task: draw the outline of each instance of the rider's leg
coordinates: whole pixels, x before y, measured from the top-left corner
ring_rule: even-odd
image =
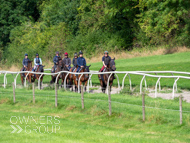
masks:
[[[103,72],[104,68],[105,68],[104,65],[103,66],[100,71],[101,72]],[[103,75],[100,75],[99,79],[101,79],[101,76]]]
[[[77,81],[78,79],[78,74],[75,74],[76,78]],[[80,69],[80,67],[78,67],[76,72],[78,72]]]
[[[101,73],[103,71],[105,67],[103,66],[105,65],[103,65],[100,71]]]
[[[25,71],[25,68],[23,66],[22,71]],[[21,74],[24,76],[22,77],[25,77],[25,73]]]

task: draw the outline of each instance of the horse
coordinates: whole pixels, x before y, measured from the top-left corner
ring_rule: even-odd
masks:
[[[70,83],[70,88],[72,88],[71,90],[73,91],[73,86],[74,74],[69,74],[68,77],[69,75]],[[69,72],[73,72],[74,73],[73,71],[76,71],[78,67],[77,65],[74,70],[73,68],[75,67],[71,67],[71,70],[70,68]],[[75,84],[75,91],[77,91],[77,86],[79,85],[76,86]]]
[[[62,71],[62,69],[64,65],[64,64],[61,58],[59,58],[58,65],[56,66],[55,73]],[[55,83],[57,76],[58,75],[51,75],[52,79],[50,82],[51,84],[54,83]],[[64,77],[64,73],[61,73],[58,78],[57,83],[59,86],[59,79],[63,79]],[[52,69],[51,73],[53,73],[54,69],[54,67],[52,67]]]
[[[33,77],[34,81],[33,81],[34,83],[35,79],[39,80],[40,75],[41,77],[40,80],[40,88],[41,90],[43,78],[44,74],[42,74],[42,77],[41,74],[34,74]],[[38,65],[35,71],[35,72],[39,72],[43,73],[44,72],[43,66],[44,67],[46,66],[40,65],[39,66]]]
[[[32,71],[32,61],[28,61],[28,65],[25,69],[25,71]],[[27,74],[28,73],[20,73],[22,85],[24,85],[24,80]],[[33,82],[32,74],[33,75],[32,73],[29,73],[27,77],[27,79],[29,83]],[[22,71],[24,67],[23,68],[22,67],[20,71],[22,72]]]
[[[78,82],[80,82],[79,86],[80,84],[80,88],[82,84],[83,82],[85,87],[84,90],[86,91],[87,82],[89,78],[89,74],[85,74],[81,75],[83,74],[78,74],[78,80],[76,80],[76,75],[73,75],[73,79],[75,84],[76,89],[75,87],[75,92],[77,92],[78,88]],[[91,65],[87,66],[86,66],[82,68],[80,68],[79,73],[85,72],[89,72],[90,70],[89,69]],[[75,69],[75,73],[77,70],[78,69]],[[78,90],[82,91],[80,89]],[[80,78],[80,81],[79,80]]]
[[[66,88],[71,88],[71,84],[72,86],[71,82],[72,84],[70,77],[71,76],[67,76],[66,83]],[[62,87],[66,76],[67,74],[68,73],[63,73],[62,81],[61,86]],[[65,65],[63,65],[62,71],[69,71],[67,72],[71,71],[67,69],[69,68]]]
[[[102,90],[102,91],[104,94],[107,86],[108,79],[110,75],[111,74],[100,74],[98,75]],[[112,58],[108,65],[109,66],[105,68],[104,71],[105,72],[115,71],[116,70],[115,63],[115,57],[113,60]],[[109,80],[110,91],[111,91],[111,87],[113,83],[114,78],[114,74],[112,74]],[[100,70],[99,71],[100,73]]]

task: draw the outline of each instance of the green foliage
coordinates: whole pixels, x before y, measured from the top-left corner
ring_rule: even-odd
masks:
[[[132,0],[128,1],[114,0],[61,0],[36,0],[32,1],[28,0],[19,0],[15,1],[11,0],[1,0],[0,33],[0,60],[8,61],[8,64],[13,63],[20,63],[22,55],[26,52],[33,56],[37,51],[44,59],[51,60],[56,50],[63,52],[67,51],[70,55],[80,50],[84,51],[89,58],[98,52],[106,49],[110,51],[129,50],[135,47],[167,45],[168,47],[177,46],[189,46],[190,42],[190,1],[178,0]]]
[[[39,12],[37,8],[37,5],[41,3],[41,0],[4,0],[0,0],[0,38],[0,47],[5,47],[10,40],[9,38],[10,32],[14,27],[18,26],[22,23],[26,21],[31,20],[37,21],[37,20],[39,17]]]
[[[21,26],[18,26],[12,30],[10,38],[11,40],[11,44],[9,45],[8,54],[7,56],[9,59],[8,63],[21,63],[22,59],[24,58],[24,54],[27,53],[29,54],[29,59],[33,60],[33,57],[34,59],[36,53],[40,53],[40,56],[45,59],[52,59],[55,54],[56,51],[64,51],[65,47],[66,37],[69,37],[70,33],[66,26],[65,27],[65,23],[60,23],[56,26],[48,27],[43,23],[42,22],[36,23],[29,22]]]
[[[141,13],[137,16],[139,17],[137,20],[139,25],[141,29],[146,35],[146,36],[150,38],[150,44],[154,44],[159,45],[163,43],[161,42],[168,43],[176,43],[180,44],[185,45],[189,44],[189,38],[188,38],[190,34],[189,31],[189,20],[188,20],[190,9],[190,1],[174,0],[166,0],[162,1],[154,0],[141,0],[138,6],[141,11]],[[182,37],[184,38],[182,41]]]

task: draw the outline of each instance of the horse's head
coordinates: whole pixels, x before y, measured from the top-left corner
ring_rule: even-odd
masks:
[[[91,65],[87,66],[84,67],[84,72],[90,72],[89,68],[90,68]],[[85,78],[89,78],[89,74],[85,74]]]
[[[61,58],[59,58],[58,65],[61,69],[62,68],[64,63],[63,62]]]
[[[32,68],[32,61],[28,61],[28,63],[27,70],[33,69]]]
[[[87,66],[85,66],[84,71],[85,72],[89,72],[90,70],[89,69],[91,65]]]
[[[109,64],[109,69],[113,71],[117,70],[116,69],[115,64],[115,56],[113,60],[112,58]]]

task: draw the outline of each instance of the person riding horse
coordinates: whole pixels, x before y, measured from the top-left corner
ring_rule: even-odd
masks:
[[[25,58],[24,58],[22,63],[23,65],[23,67],[21,71],[26,71],[27,70],[28,62],[30,61],[28,57],[28,54],[25,54]],[[24,77],[24,72],[23,75]]]
[[[40,57],[39,59],[39,54],[37,52],[36,57],[35,59],[34,57],[34,67],[32,71],[36,71],[39,66],[42,65],[42,61]]]
[[[68,55],[67,51],[64,55],[65,57],[63,60],[64,65],[65,64],[67,70],[69,71],[71,68],[71,60],[68,56]]]
[[[102,58],[102,61],[103,65],[100,71],[101,72],[103,72],[105,68],[107,68],[111,60],[111,57],[107,54],[109,54],[107,50],[106,52],[105,50],[104,55]],[[98,78],[101,79],[101,78],[102,77]]]
[[[76,72],[80,72],[80,70],[86,66],[86,61],[84,57],[83,58],[83,53],[81,50],[79,53],[79,57],[77,59],[77,65],[78,67]],[[76,80],[78,80],[78,74],[76,74]]]
[[[77,68],[77,64],[78,54],[76,53],[75,52],[74,57],[72,61],[73,66],[72,71],[72,72]]]
[[[56,68],[57,68],[58,63],[60,58],[62,57],[59,56],[59,52],[57,50],[56,55],[55,57],[54,55],[53,61],[54,65],[52,73],[54,73]]]

